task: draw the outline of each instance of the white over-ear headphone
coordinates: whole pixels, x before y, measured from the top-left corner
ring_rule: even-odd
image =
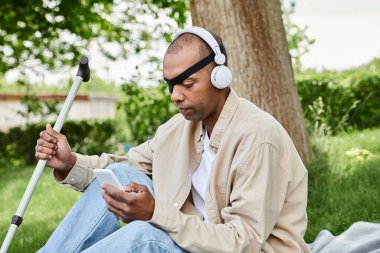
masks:
[[[211,81],[213,85],[217,88],[221,89],[225,88],[229,86],[232,80],[232,72],[228,67],[224,65],[226,60],[225,55],[221,52],[221,48],[216,40],[212,35],[212,34],[205,29],[197,26],[195,26],[182,30],[175,34],[172,41],[173,41],[181,35],[185,33],[191,33],[196,35],[203,39],[211,48],[215,52],[214,62],[218,65],[211,71]]]

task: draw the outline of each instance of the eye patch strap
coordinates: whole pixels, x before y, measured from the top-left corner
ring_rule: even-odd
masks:
[[[176,77],[172,79],[168,79],[164,78],[164,80],[168,83],[170,92],[171,94],[174,88],[174,85],[178,84],[182,82],[190,76],[201,69],[206,66],[214,60],[215,53],[212,53],[211,54],[195,64],[187,69],[179,75]]]

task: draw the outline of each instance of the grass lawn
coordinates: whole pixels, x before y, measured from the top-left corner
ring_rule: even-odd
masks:
[[[10,253],[23,253],[36,252],[47,240],[54,229],[80,195],[80,193],[65,187],[59,187],[53,179],[51,170],[46,168],[37,186],[24,216],[24,221],[17,231],[14,237],[11,245],[8,251]],[[2,243],[9,228],[11,218],[14,215],[35,167],[18,167],[1,165],[0,170],[0,242]]]
[[[312,242],[320,230],[326,229],[337,235],[344,231],[354,222],[361,221],[380,222],[380,129],[357,132],[331,137],[321,137],[313,139],[313,147],[315,156],[307,167],[309,171],[309,199],[308,206],[309,226],[305,236],[306,242]],[[51,169],[46,169],[33,195],[32,200],[26,212],[24,222],[18,230],[8,252],[34,252],[44,244],[54,229],[75,201],[79,198],[80,194],[70,189],[57,186],[52,177]],[[9,227],[10,220],[16,210],[33,171],[35,167],[18,167],[1,165],[0,170],[0,240],[1,244]]]
[[[313,146],[315,156],[307,167],[309,171],[309,197],[307,210],[309,219],[309,223],[305,238],[306,242],[312,242],[316,237],[319,231],[326,229],[337,235],[346,230],[355,222],[360,221],[380,222],[380,186],[379,182],[380,176],[380,129],[375,129],[329,137],[321,137],[313,140]]]

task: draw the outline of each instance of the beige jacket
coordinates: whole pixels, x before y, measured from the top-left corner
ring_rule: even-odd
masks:
[[[78,155],[77,163],[62,184],[68,184],[79,190],[83,190],[94,179],[93,168],[102,168],[113,162],[126,163],[152,174],[156,198],[154,214],[150,222],[166,231],[179,246],[191,252],[269,252],[310,252],[303,239],[307,224],[306,208],[307,196],[307,172],[289,136],[280,124],[271,116],[258,108],[250,102],[238,97],[232,90],[210,137],[210,147],[216,152],[206,196],[206,209],[209,222],[203,222],[195,208],[188,199],[191,188],[191,176],[200,162],[203,147],[201,122],[186,121],[181,114],[175,116],[159,128],[154,138],[130,150],[125,157],[103,154],[99,157]]]

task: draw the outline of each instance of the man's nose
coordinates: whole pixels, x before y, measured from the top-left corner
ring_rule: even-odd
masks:
[[[181,88],[183,87],[179,87],[182,85],[174,85],[173,90],[171,94],[171,100],[174,102],[179,102],[184,100],[184,95]]]

